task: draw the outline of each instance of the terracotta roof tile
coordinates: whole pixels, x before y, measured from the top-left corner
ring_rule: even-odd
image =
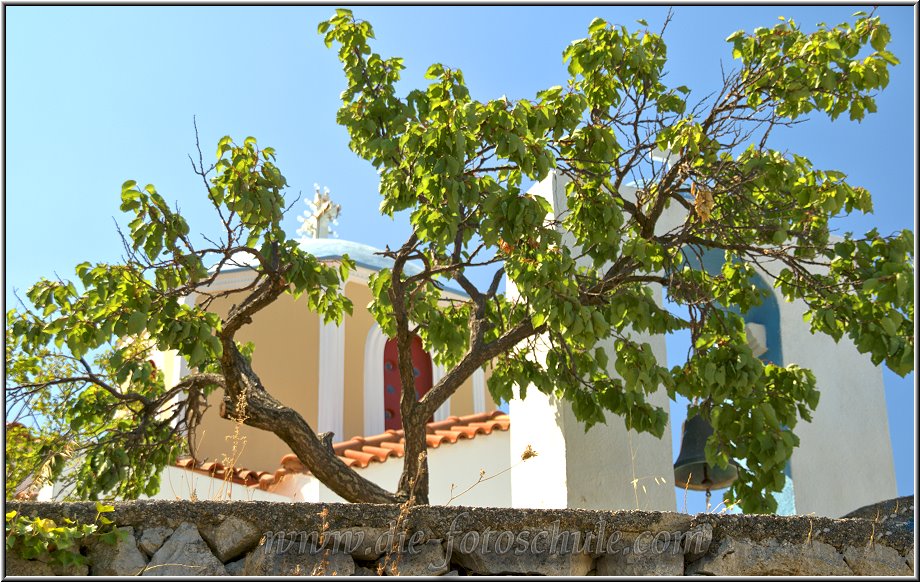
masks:
[[[437,431],[438,434],[447,433],[459,435],[459,437],[468,438],[474,438],[478,433],[490,434],[492,430],[486,431],[480,430],[479,428],[467,425],[458,425],[447,431]]]
[[[437,435],[427,434],[426,437],[426,443],[428,447],[433,448],[437,448],[441,445],[443,441],[448,439],[442,435]]]
[[[241,485],[253,486],[258,484],[262,478],[266,476],[273,482],[275,477],[270,473],[235,467],[232,469],[232,473],[228,479],[228,469],[218,462],[209,461],[198,463],[191,457],[181,457],[175,462],[175,466],[217,479],[226,479],[232,482]]]
[[[345,457],[355,460],[355,466],[362,468],[367,467],[369,463],[375,460],[379,460],[373,454],[362,451],[349,449],[344,452]]]
[[[387,460],[391,455],[396,456],[391,449],[369,445],[365,445],[362,450],[367,453],[373,454],[378,461],[383,462]]]
[[[299,472],[305,470],[302,464],[296,455],[292,453],[290,453],[282,457],[280,464],[283,468],[289,469],[293,472]]]
[[[435,435],[427,435],[429,439],[433,436],[437,437],[441,437],[441,442],[448,442],[452,444],[456,442],[462,435],[462,433],[458,431],[446,430],[438,430]]]
[[[426,442],[428,447],[437,448],[444,444],[453,444],[461,440],[473,439],[478,435],[490,435],[494,430],[507,431],[510,427],[510,418],[501,411],[497,410],[458,417],[453,415],[442,421],[426,423]],[[382,463],[392,457],[401,458],[405,453],[404,431],[388,429],[385,433],[369,436],[354,436],[347,440],[332,444],[334,452],[347,467],[366,468],[371,462]],[[289,453],[281,458],[278,469],[274,473],[233,467],[232,482],[269,491],[288,474],[310,473],[294,453]],[[191,458],[186,457],[176,461],[176,466],[221,479],[225,472],[224,465],[212,461],[197,463]]]
[[[384,442],[392,442],[399,441],[402,436],[402,431],[389,430],[388,432],[373,436],[363,438],[363,445],[378,446]]]
[[[242,469],[244,470],[240,470],[238,474],[241,479],[245,481],[258,481],[259,476],[264,473],[246,469]]]
[[[195,466],[195,462],[193,458],[188,457],[186,458],[181,458],[176,461],[176,465],[183,468],[189,468]]]
[[[359,448],[363,443],[363,438],[361,441],[357,438],[353,438],[348,440],[333,444],[333,449],[337,455],[340,455],[343,451],[354,448]]]
[[[474,423],[467,425],[464,429],[464,433],[471,431],[475,434],[483,434],[487,435],[491,433],[496,425],[489,423]]]
[[[381,447],[391,450],[396,457],[403,457],[405,453],[404,444],[400,442],[382,442]]]
[[[460,418],[456,416],[449,416],[448,418],[442,421],[427,423],[427,428],[429,433],[439,430],[447,429],[459,423],[460,423]]]

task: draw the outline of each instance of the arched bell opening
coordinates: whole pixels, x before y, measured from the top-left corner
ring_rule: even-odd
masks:
[[[737,468],[731,464],[726,468],[713,467],[706,463],[704,449],[706,440],[712,432],[712,426],[698,415],[684,421],[680,441],[675,442],[678,454],[674,465],[674,483],[682,494],[678,495],[679,500],[693,497],[694,492],[727,488],[737,476]],[[741,315],[745,323],[749,344],[754,354],[766,363],[784,365],[782,349],[779,305],[772,286],[756,271],[751,281],[757,288],[765,291],[760,304],[743,313],[735,307],[729,308],[731,312]],[[773,494],[779,503],[777,514],[795,514],[794,494],[792,490],[791,467],[788,462],[785,469],[786,485],[782,492]],[[710,249],[702,255],[702,267],[711,275],[719,275],[725,261],[724,252],[718,249]],[[676,421],[681,419],[689,403],[682,399],[673,403],[672,410],[679,413],[671,417]],[[746,466],[743,459],[731,461],[738,466]],[[700,268],[700,263],[693,257],[693,268]],[[667,349],[669,354],[675,353],[670,344]],[[680,364],[669,360],[668,365]],[[686,346],[680,351],[686,353]],[[678,307],[671,303],[670,308]]]

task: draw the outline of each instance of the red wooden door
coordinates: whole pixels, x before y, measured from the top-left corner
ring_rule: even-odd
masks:
[[[385,345],[383,362],[384,370],[384,404],[385,428],[398,430],[402,428],[400,408],[400,400],[402,389],[402,385],[398,367],[398,354],[396,338],[388,340]],[[415,382],[415,390],[418,399],[432,388],[432,365],[430,355],[423,350],[420,338],[414,336],[411,341],[411,352]]]

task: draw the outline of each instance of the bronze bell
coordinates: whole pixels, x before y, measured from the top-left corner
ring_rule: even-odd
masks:
[[[675,484],[678,488],[702,491],[726,488],[738,477],[737,468],[732,461],[726,468],[722,468],[708,464],[705,455],[705,445],[707,440],[713,433],[713,428],[701,415],[697,414],[683,422],[680,453],[674,464]]]

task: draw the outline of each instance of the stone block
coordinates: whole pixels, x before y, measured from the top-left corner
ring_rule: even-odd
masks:
[[[498,551],[503,549],[499,539],[486,546],[483,540],[477,546],[471,542],[467,546],[468,537],[465,535],[448,541],[448,548],[451,552],[452,561],[477,574],[490,575],[515,574],[522,575],[571,576],[584,576],[592,569],[594,560],[590,555],[580,552],[566,552],[552,551],[548,548],[536,548],[532,544],[525,547],[516,547],[509,544],[507,551]]]
[[[238,576],[243,575],[243,572],[246,558],[245,557],[238,560],[225,564],[225,568],[228,575],[233,576]]]
[[[45,560],[29,560],[7,553],[6,558],[4,576],[21,576],[25,577],[46,576],[65,576],[72,577],[89,575],[88,566],[84,564],[73,564],[65,566]]]
[[[93,576],[135,576],[142,572],[147,565],[147,557],[138,549],[135,539],[133,527],[117,528],[125,534],[119,536],[115,544],[111,544],[95,538],[88,546],[88,553],[90,568]]]
[[[764,540],[756,543],[747,540],[728,537],[721,540],[718,548],[700,559],[687,565],[686,575],[704,574],[722,576],[754,576],[775,575],[798,576],[838,575],[853,575],[840,553],[831,545],[816,541],[806,542],[799,544],[779,543],[774,540]]]
[[[384,572],[390,576],[398,575],[403,576],[438,576],[449,572],[449,562],[442,544],[438,541],[432,540],[419,545],[409,545],[398,555],[386,554],[378,560],[377,564],[384,564]]]
[[[681,543],[685,561],[690,562],[694,561],[700,558],[708,552],[713,538],[713,526],[709,523],[703,523],[693,527],[683,534]]]
[[[154,555],[143,574],[145,576],[181,576],[200,575],[205,576],[226,575],[226,570],[221,562],[214,556],[206,542],[201,537],[196,526],[190,523],[182,523]]]
[[[73,564],[65,566],[63,565],[52,563],[51,568],[55,576],[66,576],[70,577],[83,576],[89,576],[89,568],[87,564]]]
[[[11,554],[7,554],[7,558],[5,563],[4,576],[21,576],[25,577],[44,576],[55,576],[50,565],[42,561],[36,560],[27,560]]]
[[[142,531],[137,543],[139,549],[143,551],[148,556],[153,556],[156,552],[175,530],[168,527],[159,526],[157,527],[150,527],[146,528]]]
[[[324,547],[330,547],[337,551],[350,554],[355,560],[369,561],[377,559],[388,550],[391,537],[391,530],[387,528],[367,527],[349,527],[326,532]]]
[[[199,529],[202,538],[207,542],[217,559],[222,562],[226,562],[235,558],[255,547],[264,532],[247,520],[232,516],[222,516],[218,525],[203,526]]]
[[[602,576],[642,576],[646,575],[661,576],[682,576],[684,572],[684,552],[682,544],[682,539],[664,540],[660,543],[655,543],[655,538],[651,538],[647,543],[637,543],[623,548],[619,551],[598,557],[596,563],[596,574]],[[644,541],[640,538],[639,542]]]
[[[880,544],[871,544],[873,545],[860,547],[848,546],[843,553],[843,558],[854,574],[859,575],[898,576],[912,575],[913,571],[908,566],[904,558],[894,549]]]
[[[350,555],[330,548],[317,549],[308,544],[301,544],[294,540],[285,540],[263,536],[254,550],[247,556],[242,574],[246,576],[325,575],[349,576],[355,573],[355,563]]]

